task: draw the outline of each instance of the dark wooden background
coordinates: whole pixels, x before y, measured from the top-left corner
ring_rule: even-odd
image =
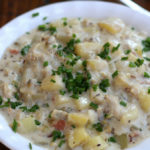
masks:
[[[60,2],[63,0],[0,0],[0,27],[1,27],[6,23],[17,16],[21,14],[37,7],[38,7],[48,4],[56,2]],[[133,0],[137,3],[148,10],[150,10],[150,0]],[[4,146],[5,145],[0,144],[0,150],[10,150]],[[115,2],[119,3],[119,0],[104,0],[107,1]],[[21,150],[21,148],[19,149]]]

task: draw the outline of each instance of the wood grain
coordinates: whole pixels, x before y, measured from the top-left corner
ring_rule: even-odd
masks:
[[[7,23],[7,22],[21,14],[30,10],[41,6],[44,5],[56,2],[60,2],[62,0],[22,0],[24,1],[20,0],[0,0],[0,27]],[[150,0],[134,0],[135,2],[139,4],[143,7],[149,10],[150,10]],[[10,150],[4,146],[5,145],[0,144],[0,150]],[[119,0],[105,0],[108,1],[115,2],[119,2]]]

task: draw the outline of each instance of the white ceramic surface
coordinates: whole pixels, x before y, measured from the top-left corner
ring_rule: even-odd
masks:
[[[24,14],[20,16],[8,23],[0,29],[0,57],[1,57],[6,48],[15,41],[15,40],[26,32],[29,31],[34,28],[38,25],[48,21],[52,21],[63,17],[74,17],[95,18],[100,19],[108,17],[119,17],[123,19],[125,23],[135,27],[138,30],[142,31],[144,30],[150,34],[150,17],[144,15],[134,11],[124,6],[112,3],[105,2],[91,1],[74,1],[72,2],[66,2],[49,5],[35,9]],[[1,114],[0,117],[0,142],[4,143],[6,145],[13,150],[29,150],[28,143],[29,145],[29,140],[26,139],[20,135],[16,133],[12,132],[3,116]],[[131,150],[149,150],[150,148],[150,139],[147,139],[135,147],[130,149]],[[33,150],[44,150],[44,148],[41,148],[35,145],[33,145]],[[31,15],[36,12],[39,12],[40,14],[38,17],[32,18]],[[45,22],[41,19],[46,16],[48,16],[48,18]]]

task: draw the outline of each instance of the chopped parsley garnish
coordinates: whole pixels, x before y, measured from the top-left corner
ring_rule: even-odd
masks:
[[[144,59],[140,59],[138,58],[135,62],[135,64],[138,68],[139,67],[144,63]]]
[[[76,63],[81,57],[79,56],[77,56],[71,60],[69,60],[65,63],[71,66],[74,66]]]
[[[104,43],[103,50],[100,54],[97,55],[100,56],[102,59],[111,60],[110,56],[107,55],[109,55],[110,47],[110,43],[107,42],[105,45]]]
[[[88,105],[91,107],[95,110],[97,110],[98,109],[98,105],[92,102]]]
[[[64,26],[67,26],[67,22],[65,20],[63,23]]]
[[[148,57],[144,57],[145,60],[150,61],[150,58]]]
[[[19,94],[16,92],[15,91],[14,96],[17,100],[21,99],[19,97]]]
[[[135,30],[135,28],[133,27],[131,27],[131,30]]]
[[[114,138],[113,136],[109,138],[108,141],[111,142],[116,143],[116,141],[115,136]]]
[[[132,51],[129,49],[127,51],[126,49],[124,53],[127,55]]]
[[[82,93],[87,91],[88,90],[90,86],[90,82],[91,76],[87,70],[85,73],[77,72],[76,73],[73,77],[72,70],[73,69],[69,69],[67,68],[63,65],[59,66],[61,67],[58,67],[57,71],[54,71],[53,69],[53,74],[54,76],[57,72],[58,75],[62,74],[63,76],[63,81],[65,84],[65,86],[68,92],[71,93],[72,91],[72,96],[70,96],[77,99],[79,96],[79,94],[83,94]]]
[[[94,84],[92,87],[94,91],[96,91],[98,87],[98,84]]]
[[[117,70],[112,74],[112,78],[115,78],[118,74],[118,70]]]
[[[135,68],[136,66],[137,65],[133,62],[130,62],[129,65],[130,68]]]
[[[79,95],[78,94],[74,94],[71,96],[69,96],[75,99],[78,99],[79,97]]]
[[[106,92],[108,87],[110,86],[109,79],[104,79],[100,82],[99,87],[103,92]]]
[[[112,48],[112,53],[113,53],[119,49],[120,45],[119,43],[117,46]]]
[[[32,16],[32,17],[36,17],[39,16],[39,12],[35,12],[37,13],[33,13]]]
[[[65,142],[65,140],[61,140],[58,145],[58,147],[61,147]]]
[[[15,108],[19,106],[23,104],[20,102],[10,102],[10,105],[12,109],[17,109]]]
[[[146,78],[150,78],[150,74],[146,72],[144,72],[144,77]]]
[[[36,104],[34,105],[30,108],[26,108],[28,107],[26,106],[19,107],[19,109],[20,109],[24,112],[37,112],[35,111],[39,109],[39,106]]]
[[[34,120],[35,123],[38,127],[41,123],[41,122],[37,120]]]
[[[52,140],[53,142],[57,140],[58,139],[64,138],[64,136],[62,132],[58,130],[54,130],[52,133],[52,138],[53,136]]]
[[[99,122],[95,124],[93,124],[93,128],[97,129],[96,130],[96,131],[101,132],[103,131],[103,125]]]
[[[46,15],[44,18],[43,16],[43,20],[46,20],[47,19]]]
[[[29,149],[32,150],[32,145],[33,144],[29,143]]]
[[[51,47],[56,48],[57,48],[57,44],[56,46],[55,44]]]
[[[150,74],[149,74],[146,72],[144,72],[144,77],[146,78],[150,78]]]
[[[124,61],[128,60],[128,57],[122,57],[121,60]]]
[[[3,99],[0,95],[0,106],[3,102]]]
[[[120,101],[120,105],[124,106],[125,108],[127,105],[128,104],[124,101]]]
[[[48,61],[44,61],[43,66],[46,67],[48,66]]]
[[[39,25],[38,28],[38,30],[42,31],[46,31],[47,29],[46,25],[44,23],[43,25]]]
[[[57,82],[53,79],[52,79],[49,81],[55,83]]]
[[[150,37],[147,37],[146,39],[142,41],[143,47],[143,52],[149,52],[150,50]]]
[[[24,46],[21,50],[21,55],[24,56],[26,55],[31,47],[30,45],[28,45]]]
[[[65,95],[66,91],[61,90],[58,92],[62,95]]]
[[[72,128],[76,128],[76,126],[74,125],[72,125]]]
[[[63,51],[67,54],[73,53],[74,51],[74,46],[75,44],[80,42],[80,39],[76,39],[73,37],[67,44],[63,49]]]
[[[15,133],[17,130],[18,124],[16,120],[14,119],[12,126],[12,129]]]
[[[49,30],[52,35],[56,32],[57,32],[57,31],[56,27],[52,26],[50,26]]]
[[[150,93],[150,89],[149,87],[147,92],[148,92],[149,95]]]

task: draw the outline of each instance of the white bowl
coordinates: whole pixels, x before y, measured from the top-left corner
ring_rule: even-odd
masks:
[[[134,27],[138,30],[142,31],[144,30],[150,34],[150,17],[146,16],[128,8],[124,6],[117,4],[105,2],[91,1],[75,1],[71,2],[65,2],[49,5],[35,9],[24,14],[20,16],[8,23],[0,29],[0,57],[1,57],[6,48],[15,41],[15,40],[26,32],[31,30],[40,24],[44,24],[42,18],[48,15],[48,19],[44,22],[48,21],[52,21],[63,17],[76,17],[95,18],[100,19],[108,17],[118,17],[124,20],[125,23],[130,25]],[[4,143],[6,146],[13,150],[29,150],[28,146],[30,141],[18,134],[13,132],[5,119],[1,114],[0,116],[0,142]],[[130,150],[148,150],[150,146],[150,139],[147,139],[135,147],[134,148],[130,148]],[[39,146],[33,145],[33,150],[44,150],[44,148],[40,148]],[[40,14],[38,17],[32,18],[31,15],[36,12],[39,12]]]

